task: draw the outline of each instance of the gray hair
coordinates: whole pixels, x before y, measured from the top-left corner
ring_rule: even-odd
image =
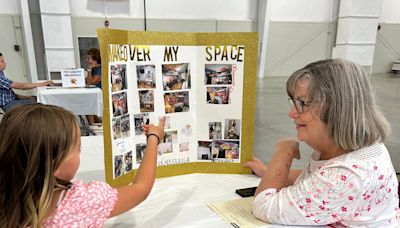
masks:
[[[294,97],[294,92],[300,80],[304,79],[305,75],[308,79],[308,97],[312,99],[312,103],[318,103],[321,108],[320,120],[327,125],[328,134],[335,144],[344,150],[349,150],[353,151],[378,142],[382,142],[387,138],[390,133],[390,126],[377,105],[375,95],[370,84],[369,77],[361,68],[359,65],[343,59],[328,59],[314,62],[293,73],[288,80],[286,86],[287,92],[290,97]]]

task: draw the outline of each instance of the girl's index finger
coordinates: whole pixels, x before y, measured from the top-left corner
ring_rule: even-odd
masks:
[[[163,129],[164,128],[166,117],[165,116],[161,118],[159,122],[159,127],[160,125]]]

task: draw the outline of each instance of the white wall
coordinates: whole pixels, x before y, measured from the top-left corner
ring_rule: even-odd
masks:
[[[146,0],[146,6],[147,18],[160,19],[195,19],[240,20],[257,20],[257,11],[258,1],[252,0],[232,0],[228,1],[220,0],[204,0],[200,1],[196,0],[161,0]],[[100,0],[70,0],[71,13],[73,17],[104,17],[105,13],[105,6],[107,6],[107,17],[118,17],[143,18],[143,0],[127,0],[107,1],[106,5],[105,2]]]
[[[19,15],[14,15],[0,14],[0,27],[2,31],[0,35],[0,51],[4,56],[7,66],[5,72],[7,77],[14,81],[21,82],[26,82],[31,81],[30,76],[26,67],[26,51],[24,42],[23,37],[23,33],[21,27],[21,23]],[[14,45],[19,45],[20,49],[18,52],[14,50]],[[24,94],[30,94],[29,92],[27,93],[21,92]],[[18,93],[21,93],[19,90]]]
[[[15,14],[20,13],[20,10],[18,4],[17,6],[17,1],[19,0],[0,0],[0,14]]]
[[[179,1],[175,0],[146,0],[147,18],[172,19],[207,19],[230,20],[257,20],[258,9],[258,1],[252,0],[230,0],[227,5],[227,1],[219,0],[205,0],[201,1],[195,0],[183,0]],[[289,21],[296,22],[320,22],[329,21],[331,13],[334,15],[338,14],[331,11],[334,0],[271,0],[271,21],[280,21],[285,22]],[[107,3],[103,0],[69,0],[70,2],[72,16],[81,17],[104,17],[105,13],[105,5],[107,5],[107,17],[113,17],[138,18],[143,18],[143,0],[121,0],[107,1]],[[400,0],[383,0],[383,5],[380,22],[393,23],[400,23]],[[15,13],[17,10],[15,4],[15,0],[0,0],[0,13]]]
[[[204,31],[224,31],[224,27],[217,25],[219,21],[232,23],[228,31],[239,31],[244,27],[242,22],[251,23],[257,23],[259,0],[232,0],[228,1],[218,0],[146,0],[147,5],[147,18],[159,21],[157,31],[161,28],[170,31],[177,30]],[[105,13],[105,1],[107,8],[107,16],[112,18],[111,23],[113,28],[118,28],[120,21],[116,21],[116,17],[125,20],[125,24],[135,26],[143,17],[143,0],[69,0],[72,17],[78,19],[81,26],[90,28],[94,31],[87,33],[95,36],[95,27],[102,27],[102,23]],[[272,6],[270,18],[271,22],[294,22],[293,27],[301,27],[305,23],[327,23],[332,15],[337,15],[334,2],[339,0],[269,0]],[[15,32],[20,37],[20,28],[15,28],[12,21],[18,21],[20,14],[19,0],[0,0],[0,15],[6,15],[11,16],[11,23],[8,19],[2,21],[3,36],[7,36],[10,42],[0,44],[0,49],[7,55],[8,62],[13,63],[24,64],[24,49],[18,53],[12,53],[12,46],[19,43],[23,49],[24,44],[13,38]],[[380,22],[385,23],[395,23],[400,24],[400,14],[398,10],[400,6],[400,0],[383,0],[383,4]],[[21,76],[21,81],[30,79],[22,69],[15,69],[9,65],[8,74]],[[40,14],[38,1],[29,0],[31,13]],[[93,27],[92,21],[84,17],[91,17],[96,20],[97,25]],[[148,28],[155,29],[154,20],[152,24],[148,24]],[[211,29],[205,29],[204,23],[209,23]],[[76,32],[78,36],[86,33]],[[216,19],[217,24],[210,24]],[[270,31],[272,36],[277,31]],[[290,39],[284,36],[279,39]],[[274,57],[277,53],[269,53]],[[142,29],[141,25],[134,28]],[[277,29],[285,30],[284,26]],[[5,22],[9,23],[4,28]],[[187,24],[184,20],[190,20]],[[257,30],[251,27],[251,31]],[[300,61],[297,57],[294,61]],[[14,54],[19,57],[13,58]],[[297,36],[295,30],[293,35]],[[288,49],[286,45],[283,49]],[[214,27],[218,26],[218,30]]]
[[[380,22],[387,23],[400,23],[400,11],[399,13],[400,7],[400,1],[398,0],[383,0],[383,5],[380,20]]]
[[[270,21],[290,22],[325,22],[330,20],[331,11],[333,4],[334,0],[271,0],[271,10]]]
[[[257,20],[258,10],[258,1],[254,0],[204,0],[200,1],[196,0],[146,0],[147,18],[172,19],[204,19],[231,20]],[[329,21],[332,5],[335,0],[270,0],[272,5],[271,16],[272,21],[318,22]],[[106,12],[107,17],[118,17],[143,18],[143,0],[127,0],[107,1],[107,3],[101,0],[70,0],[71,11],[72,17],[104,17]]]
[[[381,15],[378,22],[382,25],[380,30],[377,33],[377,39],[375,47],[374,58],[374,63],[372,69],[372,74],[379,74],[383,73],[390,72],[394,61],[400,60],[400,44],[399,40],[400,34],[400,15],[399,11],[400,7],[400,0],[383,0]]]
[[[27,82],[31,81],[30,76],[28,73],[26,61],[26,51],[22,29],[22,22],[20,6],[19,0],[0,0],[0,27],[2,31],[0,35],[0,51],[4,56],[5,60],[7,63],[7,67],[5,71],[6,76],[11,79],[18,82]],[[33,91],[17,91],[18,93],[23,94],[31,94]],[[14,45],[19,45],[20,50],[18,52],[14,50]]]

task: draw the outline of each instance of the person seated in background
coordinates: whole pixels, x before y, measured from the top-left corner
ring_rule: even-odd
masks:
[[[4,57],[2,53],[0,53],[0,108],[6,113],[12,106],[18,105],[36,103],[36,97],[17,94],[12,89],[17,89],[26,90],[36,88],[42,86],[52,85],[54,83],[51,81],[47,81],[39,83],[22,83],[11,80],[5,76],[4,71],[6,68],[6,63]]]
[[[102,88],[101,81],[101,58],[99,49],[95,48],[92,48],[88,50],[87,55],[87,60],[86,58],[88,68],[87,69],[86,85],[94,85],[99,88],[101,89]],[[87,115],[86,117],[89,123],[89,125],[93,125],[96,123],[101,123],[102,121],[98,116],[92,115]]]
[[[290,170],[292,159],[300,159],[299,142],[293,139],[283,139],[276,144],[274,156],[266,167],[258,158],[243,165],[253,169],[262,179],[256,191],[253,203],[253,215],[266,222],[289,225],[313,225],[387,227],[400,227],[398,187],[398,180],[389,154],[383,142],[389,135],[390,127],[378,106],[367,75],[359,66],[349,61],[338,59],[331,59],[312,63],[292,74],[285,85],[289,96],[290,106],[289,116],[296,126],[298,140],[307,143],[314,151],[307,165],[302,171]]]
[[[95,48],[92,48],[88,50],[87,55],[87,60],[86,58],[87,64],[87,70],[86,84],[89,85],[94,85],[99,88],[101,89],[102,88],[101,83],[101,73],[102,75],[101,66],[101,58],[99,49]]]

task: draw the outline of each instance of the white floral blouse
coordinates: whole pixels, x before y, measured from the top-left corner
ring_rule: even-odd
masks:
[[[302,172],[293,185],[280,190],[272,189],[266,189],[258,195],[253,202],[253,212],[256,217],[266,222],[290,225],[329,225],[333,227],[349,226],[354,227],[360,226],[365,227],[400,227],[400,218],[398,188],[398,180],[387,149],[383,144],[379,143],[329,160],[319,161],[320,152],[314,152],[307,167]]]

